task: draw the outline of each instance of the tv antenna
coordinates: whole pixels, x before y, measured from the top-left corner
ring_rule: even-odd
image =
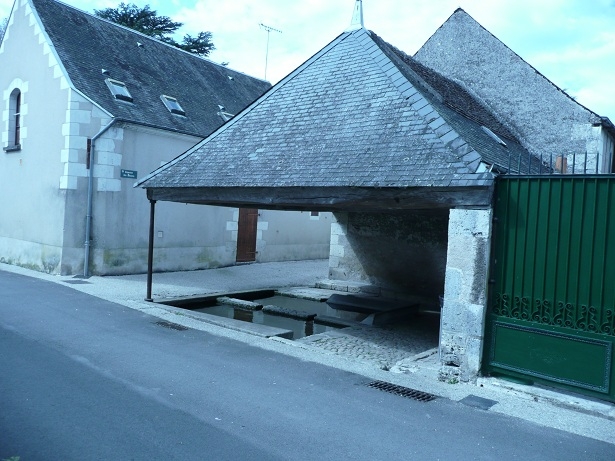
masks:
[[[263,24],[263,23],[259,23],[260,27],[264,29],[267,33],[266,57],[265,64],[265,72],[264,79],[266,80],[267,76],[268,58],[269,43],[270,35],[271,32],[276,32],[281,34],[283,32],[282,31],[269,26]]]

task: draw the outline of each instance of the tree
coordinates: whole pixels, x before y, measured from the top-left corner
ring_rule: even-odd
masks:
[[[2,41],[3,37],[7,27],[8,27],[8,18],[3,18],[5,19],[0,20],[0,42]]]
[[[115,8],[108,8],[101,10],[94,10],[94,14],[99,17],[130,28],[149,36],[153,37],[171,45],[197,55],[202,56],[207,56],[216,48],[211,40],[212,36],[211,32],[200,32],[194,37],[188,34],[184,36],[181,43],[176,42],[171,35],[184,25],[183,23],[172,21],[168,16],[159,16],[156,10],[152,10],[149,5],[141,8],[133,4],[126,4],[122,2]]]

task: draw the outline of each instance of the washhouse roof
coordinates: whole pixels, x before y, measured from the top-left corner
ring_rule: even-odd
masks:
[[[139,181],[137,185],[147,189],[151,199],[198,203],[301,209],[390,209],[489,204],[493,175],[489,170],[494,165],[504,168],[511,152],[519,161],[527,162],[529,156],[513,135],[468,92],[459,85],[420,64],[363,27],[342,34],[251,105],[245,111],[190,150]]]
[[[204,137],[223,124],[226,119],[221,113],[235,115],[271,87],[270,83],[249,76],[182,50],[130,29],[99,18],[54,0],[30,0],[68,75],[68,79],[74,87],[115,117],[130,121]],[[173,110],[168,107],[170,100]]]

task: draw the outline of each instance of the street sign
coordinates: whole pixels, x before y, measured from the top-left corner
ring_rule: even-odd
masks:
[[[121,169],[121,177],[124,178],[137,179],[137,171],[133,170],[131,170]]]

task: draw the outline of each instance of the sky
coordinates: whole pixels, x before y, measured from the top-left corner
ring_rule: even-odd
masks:
[[[615,0],[363,0],[365,27],[374,31],[388,42],[412,55],[459,6],[483,26],[559,87],[565,90],[579,102],[600,115],[615,119],[615,93],[612,82],[615,71]],[[209,58],[217,63],[227,62],[230,68],[276,83],[334,39],[350,25],[355,0],[124,0],[139,6],[149,5],[160,14],[183,23],[178,40],[185,34],[195,35],[201,31],[211,31],[216,49]],[[121,0],[64,0],[68,4],[88,12],[118,5]],[[0,20],[10,14],[13,0],[0,0]],[[279,30],[268,32],[262,25]]]

